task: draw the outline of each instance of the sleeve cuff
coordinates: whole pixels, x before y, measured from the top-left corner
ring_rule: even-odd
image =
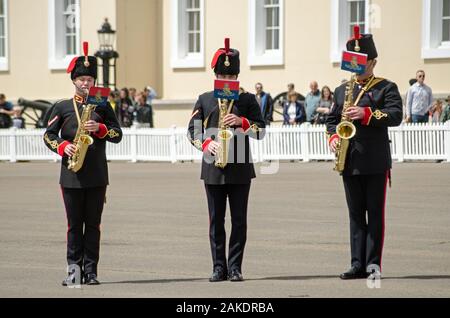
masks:
[[[336,134],[335,134],[330,137],[328,142],[329,144],[330,145],[334,140],[339,138],[340,137]]]
[[[207,139],[203,142],[202,147],[203,152],[205,152],[208,148],[209,145],[212,140],[213,139],[209,138]]]
[[[243,117],[241,117],[242,121],[242,128],[244,132],[247,132],[250,128],[250,123],[247,118]]]
[[[108,133],[108,129],[107,129],[106,125],[102,124],[99,124],[99,128],[98,132],[94,133],[94,137],[95,136],[101,139],[105,138]]]
[[[71,143],[69,141],[65,141],[59,145],[57,150],[58,154],[62,157],[65,155],[64,150],[65,152],[65,148]]]
[[[372,111],[370,107],[365,107],[364,110],[365,113],[363,119],[361,120],[361,124],[367,126],[370,124],[370,121],[372,117]]]

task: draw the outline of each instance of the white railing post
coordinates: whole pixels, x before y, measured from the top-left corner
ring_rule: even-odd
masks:
[[[306,123],[298,127],[267,127],[265,141],[251,140],[254,161],[259,163],[265,160],[282,160],[294,158],[307,162],[320,158],[332,159],[332,155],[323,155],[323,146],[317,144],[323,141],[318,128]],[[407,160],[443,160],[450,163],[450,121],[437,125],[427,125],[403,124],[398,127],[390,128],[389,135],[393,142],[391,147],[393,155],[400,162]],[[189,148],[185,147],[180,138],[180,130],[174,126],[167,129],[160,129],[156,131],[141,130],[134,127],[124,129],[126,145],[115,152],[118,157],[135,162],[141,158],[152,161],[162,160],[174,163],[180,159],[189,158],[197,159],[199,157],[185,140]],[[36,135],[40,136],[43,131],[27,130],[19,130],[13,128],[2,131],[2,139],[10,142],[0,148],[4,153],[0,153],[0,158],[13,163],[19,160],[45,160],[50,159],[57,162],[60,158],[56,155],[50,156],[43,143],[36,145]],[[144,149],[150,148],[151,156],[142,157]]]
[[[444,141],[444,145],[446,161],[448,163],[450,163],[450,121],[447,121],[445,124]]]
[[[398,157],[398,161],[399,163],[403,163],[404,161],[404,135],[405,137],[404,130],[404,124],[402,123],[401,125],[397,127],[397,129],[395,133],[396,151],[396,153]]]
[[[17,136],[16,131],[17,133],[17,128],[14,127],[9,129],[10,135],[10,162],[13,163],[17,162],[17,147],[16,140]]]
[[[131,143],[130,147],[131,153],[131,161],[132,163],[136,163],[137,161],[137,133],[136,126],[133,125],[129,130],[129,131],[131,135]]]
[[[305,123],[300,126],[300,141],[302,158],[304,162],[309,162],[310,160],[309,138],[309,129],[312,125],[309,123]]]
[[[170,130],[169,145],[170,153],[171,163],[175,163],[177,162],[177,158],[176,139],[176,127],[177,126],[173,125]]]

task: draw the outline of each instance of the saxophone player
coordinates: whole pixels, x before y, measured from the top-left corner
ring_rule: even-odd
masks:
[[[258,104],[254,95],[241,91],[237,101],[225,101],[214,97],[214,91],[201,94],[196,103],[189,124],[188,137],[193,146],[203,152],[201,178],[204,182],[208,204],[210,224],[209,229],[209,235],[213,266],[213,272],[209,282],[229,281],[243,281],[242,264],[247,232],[247,209],[251,180],[256,177],[249,146],[249,138],[260,139],[264,137],[265,122],[263,118]],[[229,39],[225,39],[225,48],[219,49],[214,55],[211,66],[218,80],[237,80],[240,70],[239,50],[229,48]],[[225,253],[226,247],[225,218],[227,198],[229,202],[232,227],[229,243],[228,261]],[[218,138],[219,132],[227,132],[229,128],[233,134],[228,133],[229,139],[228,149],[224,149],[226,144]]]
[[[401,125],[402,117],[402,100],[396,84],[390,81],[374,75],[374,69],[377,63],[378,54],[371,34],[359,34],[359,27],[355,27],[353,38],[347,42],[347,50],[369,55],[365,73],[356,76],[352,100],[358,105],[350,105],[344,115],[352,121],[356,129],[356,134],[350,141],[342,174],[350,221],[351,268],[340,275],[340,279],[354,279],[371,277],[381,277],[382,256],[385,228],[385,204],[387,185],[390,180],[390,173],[392,165],[388,127]],[[336,134],[336,127],[341,120],[347,84],[342,84],[335,91],[333,108],[326,121],[330,148],[334,153],[340,137]]]
[[[100,237],[100,226],[108,179],[108,170],[105,149],[106,141],[117,143],[122,140],[122,132],[115,115],[109,103],[104,106],[97,106],[85,122],[83,131],[87,132],[93,140],[86,153],[84,163],[80,170],[76,172],[68,168],[69,163],[78,149],[73,143],[80,124],[80,117],[86,106],[86,99],[97,78],[97,59],[93,56],[88,56],[88,43],[84,42],[84,56],[74,57],[67,70],[70,74],[75,90],[75,94],[73,98],[57,102],[51,115],[44,137],[44,142],[48,148],[62,157],[61,163],[60,184],[68,223],[67,242],[68,277],[62,282],[63,286],[77,285],[81,283],[92,285],[100,284],[97,278],[97,266],[99,259]]]

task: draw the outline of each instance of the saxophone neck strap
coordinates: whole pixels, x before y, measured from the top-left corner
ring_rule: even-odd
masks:
[[[233,101],[232,99],[228,106],[226,114],[227,115],[231,113],[233,108],[234,103],[234,99]],[[225,102],[224,101],[220,99],[218,99],[218,100],[219,105],[223,105],[221,104]]]
[[[379,83],[385,79],[381,78],[377,78],[374,76],[372,76],[367,83],[361,90],[354,104],[356,106],[357,106],[359,102],[366,92],[370,90],[372,88]]]
[[[217,107],[212,110],[205,120],[204,119],[203,125],[206,130],[207,126],[207,125],[212,114],[214,113],[215,109],[219,109],[220,112],[220,107],[222,104],[222,100],[220,99],[218,99],[218,103]],[[227,111],[227,115],[231,113],[234,105],[234,100],[231,100],[230,105],[228,107]]]
[[[73,104],[76,116],[78,123],[79,126],[81,122],[81,120],[77,104],[74,98],[73,100]]]

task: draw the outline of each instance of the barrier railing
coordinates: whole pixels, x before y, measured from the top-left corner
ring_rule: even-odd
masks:
[[[148,129],[123,128],[124,136],[121,144],[107,144],[107,156],[109,160],[171,162],[201,160],[201,153],[190,144],[186,137],[186,128]],[[313,160],[333,160],[334,156],[328,148],[325,127],[321,125],[316,126],[308,124],[299,126],[273,127],[267,128],[266,137],[261,141],[251,140],[251,145],[254,162],[274,160],[299,160],[307,162]],[[450,163],[450,122],[437,124],[406,124],[389,129],[393,159],[402,162],[406,160],[444,160]],[[47,149],[42,140],[44,129],[14,129],[0,130],[0,160],[5,161],[59,160],[58,156]]]

